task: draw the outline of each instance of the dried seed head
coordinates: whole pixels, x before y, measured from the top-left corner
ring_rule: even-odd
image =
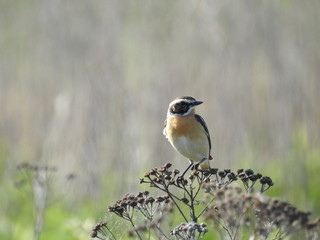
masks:
[[[224,198],[225,192],[225,191],[221,189],[221,190],[216,191],[216,195],[217,199],[221,199],[220,200]]]
[[[240,169],[238,170],[237,171],[238,176],[239,174],[243,173],[244,170],[243,169]]]
[[[140,184],[145,183],[145,182],[144,178],[140,178],[139,181]]]
[[[164,168],[168,169],[169,168],[173,165],[170,163],[166,163],[164,166]]]
[[[218,172],[218,168],[213,168],[209,169],[210,174],[217,174]]]
[[[152,197],[148,197],[145,201],[146,204],[150,204],[148,203],[153,204],[155,200],[153,197]]]
[[[92,231],[91,236],[91,238],[96,238],[98,234],[97,231]]]
[[[171,176],[167,175],[163,178],[166,180],[170,181],[171,180]]]
[[[269,186],[273,186],[274,184],[271,178],[267,176],[263,177],[262,177],[260,181],[261,184],[267,184]]]
[[[248,170],[245,170],[246,175],[249,176],[253,175],[254,173],[254,171],[250,169],[246,169]]]
[[[198,176],[200,172],[198,170],[194,170],[192,173],[193,176]]]
[[[186,198],[185,197],[181,198],[181,201],[186,204],[190,203],[188,202],[190,201]]]
[[[176,183],[177,182],[173,179],[171,179],[169,183],[171,185],[175,185]]]
[[[224,178],[226,175],[227,174],[223,171],[219,171],[218,174],[220,178]]]
[[[159,203],[164,201],[164,198],[160,196],[156,198],[156,202],[160,202]]]
[[[138,198],[144,197],[143,196],[143,192],[139,192],[136,196]]]
[[[150,171],[150,175],[156,175],[158,170],[158,168],[154,168]]]
[[[253,182],[256,182],[254,181],[258,180],[258,178],[256,174],[253,174],[249,176],[249,180]]]
[[[236,181],[237,179],[236,175],[232,172],[228,174],[228,179],[231,181]]]

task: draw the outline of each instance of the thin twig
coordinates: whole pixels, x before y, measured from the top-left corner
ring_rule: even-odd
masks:
[[[198,218],[204,213],[215,199],[216,198],[212,198],[208,204],[206,206],[199,214],[197,217]]]
[[[142,238],[138,231],[137,230],[131,218],[129,218],[129,220],[134,229],[134,230],[136,233],[139,239],[142,240]]]
[[[186,222],[188,222],[188,221],[183,212],[179,206],[176,202],[174,198],[172,196],[171,192],[167,190],[166,193],[167,191],[168,195],[178,209],[180,213]]]

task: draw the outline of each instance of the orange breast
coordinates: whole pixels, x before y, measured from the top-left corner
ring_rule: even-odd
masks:
[[[171,144],[175,149],[177,151],[184,156],[194,162],[198,162],[205,158],[208,158],[210,149],[209,148],[208,139],[204,129],[200,123],[196,120],[194,115],[192,114],[187,116],[172,116],[167,119],[166,131],[166,135],[168,139]]]
[[[174,116],[170,118],[168,124],[167,123],[168,129],[167,127],[167,132],[173,135],[173,137],[176,136],[187,136],[192,138],[194,134],[195,134],[199,131],[195,131],[196,129],[194,128],[199,128],[199,124],[195,119],[194,115],[189,115],[187,116]]]

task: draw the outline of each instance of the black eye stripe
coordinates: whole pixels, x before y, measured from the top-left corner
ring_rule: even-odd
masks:
[[[178,103],[177,103],[171,106],[170,111],[172,113],[183,114],[187,112],[188,112],[190,106],[191,105],[185,102],[180,102]]]

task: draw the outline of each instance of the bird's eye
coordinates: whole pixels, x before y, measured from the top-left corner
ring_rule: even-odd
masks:
[[[181,102],[180,105],[182,106],[186,106],[186,103],[185,102]]]

